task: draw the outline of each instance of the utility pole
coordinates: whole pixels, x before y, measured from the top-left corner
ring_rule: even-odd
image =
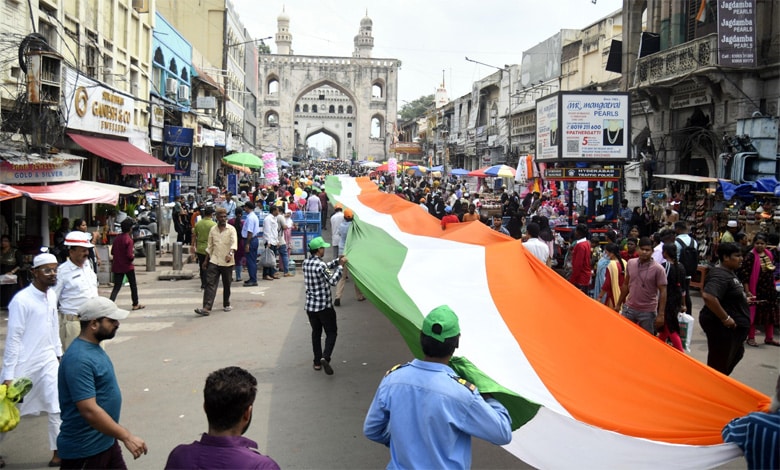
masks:
[[[513,129],[512,118],[512,83],[511,66],[505,64],[504,68],[488,64],[471,59],[466,56],[465,60],[470,62],[479,64],[499,70],[503,72],[507,72],[509,81],[508,84],[508,99],[507,122],[508,133],[507,138],[508,143],[507,158],[507,162],[509,162],[509,157],[512,153],[512,133]]]

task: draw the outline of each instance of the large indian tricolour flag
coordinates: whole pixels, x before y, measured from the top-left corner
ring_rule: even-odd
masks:
[[[451,225],[443,232],[439,222],[416,205],[393,195],[380,192],[368,178],[330,177],[325,181],[328,195],[356,213],[346,246],[350,272],[369,300],[395,324],[414,355],[420,358],[419,333],[424,316],[437,305],[448,304],[459,315],[462,337],[452,365],[458,373],[477,385],[481,392],[490,392],[509,409],[513,422],[513,440],[505,449],[537,468],[629,469],[652,468],[709,468],[742,456],[737,446],[723,443],[720,431],[732,418],[769,407],[769,398],[668,346],[608,308],[588,298],[527,252],[520,243],[477,222]]]

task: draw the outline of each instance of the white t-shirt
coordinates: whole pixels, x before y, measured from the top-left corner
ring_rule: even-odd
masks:
[[[527,241],[523,242],[523,246],[531,252],[535,257],[541,261],[546,264],[550,256],[550,251],[549,246],[545,242],[538,238],[531,238]]]

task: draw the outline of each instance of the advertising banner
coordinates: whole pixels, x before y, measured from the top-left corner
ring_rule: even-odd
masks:
[[[756,0],[732,0],[730,1],[718,1],[718,62],[720,66],[735,67],[756,67],[756,24],[755,20]]]
[[[559,120],[559,98],[557,94],[546,98],[538,100],[536,106],[536,158],[538,161],[551,160],[559,159],[559,143],[560,139]]]
[[[78,73],[72,69],[64,67],[64,98],[61,105],[61,111],[66,120],[66,127],[70,129],[119,136],[129,138],[132,132],[132,122],[134,110],[134,99],[102,85],[98,82]]]
[[[560,99],[562,143],[560,155],[562,159],[577,160],[625,160],[629,158],[630,144],[630,116],[631,112],[629,95],[625,93],[561,93]]]
[[[164,151],[163,160],[167,163],[175,165],[175,174],[186,176],[190,175],[192,160],[193,137],[194,133],[193,129],[176,126],[165,126],[163,138],[164,146]]]

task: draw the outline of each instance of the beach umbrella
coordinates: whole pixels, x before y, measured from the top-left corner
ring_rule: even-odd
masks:
[[[411,167],[410,166],[409,170],[414,170],[416,175],[417,173],[424,174],[426,173],[430,170],[426,167],[421,165],[416,165]]]
[[[377,162],[369,161],[368,162],[362,163],[360,166],[368,168],[376,168],[380,166],[381,166],[381,164]]]
[[[469,172],[470,171],[460,168],[455,168],[457,169],[452,169],[450,172],[450,174],[457,176],[464,176],[468,174]]]
[[[485,169],[486,170],[491,167],[484,167],[479,169],[471,171],[467,173],[467,176],[484,178],[490,176],[485,173]]]
[[[250,153],[242,152],[244,153],[236,153],[225,156],[222,160],[224,162],[232,165],[244,167],[252,169],[256,169],[263,168],[264,165],[261,158],[257,156]]]
[[[434,166],[429,169],[432,171],[440,171],[438,172],[444,171],[443,165],[437,165],[439,166]]]
[[[280,160],[279,162],[279,166],[282,167],[290,167],[291,165],[290,163],[284,160]]]
[[[492,177],[508,177],[514,178],[516,174],[516,170],[510,166],[504,165],[495,165],[483,170],[486,175]]]

